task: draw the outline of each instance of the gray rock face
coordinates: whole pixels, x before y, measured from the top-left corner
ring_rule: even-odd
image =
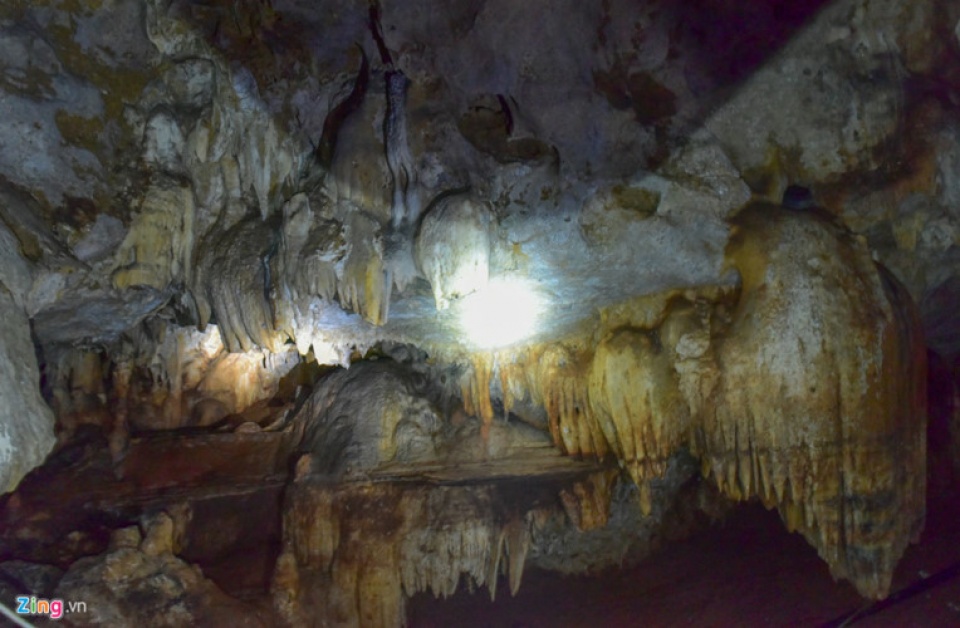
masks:
[[[321,474],[338,476],[368,472],[391,461],[408,462],[436,459],[442,422],[427,400],[414,392],[415,384],[410,374],[391,362],[375,362],[362,364],[331,376],[322,383],[303,410],[308,429],[302,447],[313,455],[314,471]]]
[[[606,525],[587,530],[579,530],[559,518],[551,520],[541,528],[533,531],[528,559],[531,564],[546,570],[570,574],[595,572],[605,569],[622,567],[642,559],[656,549],[657,537],[664,533],[664,523],[669,521],[667,512],[677,500],[678,493],[683,485],[696,473],[692,460],[682,454],[671,459],[666,474],[644,489],[650,492],[650,512],[645,513],[641,504],[640,489],[632,482],[620,481],[612,491],[609,519]]]
[[[40,377],[30,332],[29,322],[23,310],[17,306],[9,290],[0,282],[0,319],[5,323],[0,329],[0,494],[14,489],[24,475],[42,462],[53,447],[55,440],[53,433],[54,419],[52,411],[40,395],[39,386]]]
[[[100,214],[87,233],[73,246],[73,253],[81,262],[94,262],[99,261],[109,256],[123,240],[125,232],[122,222],[111,216]]]

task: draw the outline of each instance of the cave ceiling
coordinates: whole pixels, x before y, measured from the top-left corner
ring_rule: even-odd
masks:
[[[917,99],[905,90],[906,73],[927,71],[945,52],[923,41],[934,18],[918,10],[909,31],[874,37],[841,32],[849,16],[823,2],[769,3],[749,8],[719,2],[551,7],[489,3],[360,6],[345,4],[174,2],[161,6],[115,2],[108,11],[13,4],[7,11],[5,45],[14,64],[7,68],[5,194],[34,193],[6,204],[7,222],[19,224],[30,214],[30,244],[43,259],[27,305],[42,343],[107,342],[174,303],[182,319],[220,324],[231,348],[274,345],[259,328],[276,328],[288,339],[304,326],[325,330],[340,352],[383,339],[473,351],[460,320],[469,296],[491,278],[531,287],[538,315],[530,341],[544,341],[570,332],[613,303],[670,290],[735,284],[723,263],[729,216],[752,199],[779,200],[791,183],[816,190],[822,203],[848,191],[836,189],[853,176],[875,176],[890,164],[883,153]],[[945,282],[949,268],[915,269],[924,293]],[[263,229],[242,226],[249,213],[260,214]],[[812,45],[825,36],[836,38],[826,47]],[[863,19],[890,19],[881,9]],[[317,294],[335,307],[312,304]]]

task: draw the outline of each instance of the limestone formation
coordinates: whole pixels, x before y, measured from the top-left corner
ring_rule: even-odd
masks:
[[[14,489],[24,475],[42,462],[53,446],[53,432],[54,418],[49,406],[40,395],[37,362],[30,336],[29,323],[22,309],[18,307],[8,289],[0,281],[0,314],[5,322],[0,343],[0,394],[2,398],[0,405],[0,492],[5,493]]]
[[[908,543],[918,538],[925,515],[926,363],[919,341],[920,328],[917,314],[903,287],[872,261],[861,243],[817,217],[806,219],[782,213],[774,220],[755,209],[739,216],[728,257],[742,275],[742,292],[727,336],[715,351],[721,377],[713,411],[707,411],[699,448],[706,456],[704,466],[723,491],[739,499],[754,494],[768,503],[776,503],[789,528],[800,530],[824,557],[836,577],[850,579],[865,596],[882,597],[889,588],[894,566]]]
[[[801,530],[829,564],[836,577],[850,579],[866,597],[883,597],[889,588],[894,566],[908,543],[917,538],[924,520],[926,372],[918,314],[904,288],[870,259],[861,241],[818,214],[794,214],[759,204],[743,210],[735,220],[726,259],[741,279],[736,293],[673,295],[653,300],[652,316],[638,305],[609,313],[598,335],[601,339],[595,349],[536,348],[473,363],[471,384],[463,389],[469,408],[490,408],[491,370],[499,369],[507,408],[511,397],[529,395],[546,406],[555,442],[570,455],[615,456],[643,490],[648,479],[663,476],[669,456],[685,446],[700,458],[704,474],[734,500],[758,497],[769,507],[777,507],[790,529]],[[883,511],[890,519],[876,530]]]
[[[224,594],[197,569],[174,556],[173,524],[169,516],[163,515],[146,528],[146,537],[141,540],[140,531],[135,528],[119,529],[114,535],[111,549],[103,555],[89,557],[76,562],[63,576],[53,594],[58,599],[85,602],[84,612],[69,613],[69,624],[79,626],[97,626],[107,624],[118,626],[156,625],[169,626],[196,624],[227,623],[240,626],[262,626],[267,625],[254,609]]]
[[[480,203],[473,199],[454,196],[438,200],[421,222],[416,242],[416,253],[420,269],[431,284],[438,310],[447,309],[450,301],[470,294],[484,287],[487,283],[489,275],[490,239],[489,231],[492,218],[489,211]]]
[[[872,600],[889,595],[897,562],[924,527],[927,489],[927,355],[933,362],[930,415],[932,490],[950,483],[936,474],[959,463],[957,389],[960,289],[960,5],[949,0],[839,0],[798,3],[453,0],[196,3],[189,0],[41,0],[0,6],[0,315],[0,515],[0,557],[65,571],[58,594],[98,600],[96,620],[126,624],[228,622],[303,625],[401,625],[407,600],[421,591],[447,598],[463,587],[520,588],[526,564],[564,573],[588,572],[640,560],[674,531],[678,537],[737,502],[759,501],[815,548],[832,573]],[[259,616],[234,596],[256,598]]]

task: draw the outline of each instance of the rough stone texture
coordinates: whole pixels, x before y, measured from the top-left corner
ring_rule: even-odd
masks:
[[[486,286],[489,274],[490,239],[489,234],[490,212],[476,201],[471,199],[454,198],[440,200],[423,219],[416,239],[416,254],[420,269],[433,287],[437,310],[448,308],[450,300],[465,296]]]
[[[729,332],[715,350],[720,377],[714,409],[707,410],[700,449],[706,454],[705,463],[721,490],[739,499],[755,493],[768,503],[777,502],[789,529],[799,529],[827,560],[835,577],[850,579],[864,596],[885,597],[895,565],[909,541],[918,539],[925,513],[926,365],[918,316],[903,287],[888,274],[876,270],[861,242],[817,219],[784,214],[774,219],[759,209],[747,210],[737,221],[738,230],[727,256],[743,277],[742,294],[733,315]]]
[[[389,462],[412,462],[436,459],[442,425],[440,418],[427,400],[416,393],[415,382],[408,373],[391,362],[363,363],[325,378],[302,410],[307,423],[303,448],[311,454],[311,465],[315,473],[337,476],[367,473]]]
[[[137,528],[116,531],[111,549],[103,555],[85,558],[74,563],[61,580],[54,593],[54,597],[65,600],[84,601],[87,605],[86,613],[71,613],[68,618],[70,625],[83,626],[162,626],[209,625],[263,626],[267,625],[251,607],[227,596],[197,569],[173,555],[174,544],[172,519],[165,515],[153,520],[142,542]]]
[[[491,380],[499,379],[505,407],[527,395],[546,407],[554,440],[570,455],[615,456],[642,489],[665,473],[670,455],[687,446],[700,458],[703,474],[734,500],[759,497],[770,507],[776,506],[790,529],[800,530],[827,561],[836,577],[849,579],[865,597],[885,597],[895,565],[907,544],[921,532],[924,514],[926,429],[926,364],[918,315],[904,287],[871,260],[864,243],[817,212],[799,213],[768,205],[753,205],[733,220],[734,234],[727,252],[728,264],[742,277],[737,291],[693,291],[637,301],[603,312],[599,343],[577,340],[475,357],[464,392],[467,409],[492,421]]]
[[[440,15],[414,7],[383,6],[380,22],[391,25],[384,43],[410,82],[402,98],[412,159],[408,185],[424,202],[459,186],[473,186],[475,196],[492,200],[500,223],[489,271],[535,276],[547,289],[548,301],[566,305],[565,320],[584,318],[576,303],[615,300],[685,282],[718,281],[718,272],[697,257],[723,246],[722,218],[748,199],[749,189],[775,197],[790,180],[827,185],[843,173],[877,166],[872,151],[899,128],[904,71],[931,72],[932,64],[918,39],[934,8],[925,2],[899,14],[893,1],[858,10],[853,2],[838,3],[822,14],[707,119],[707,126],[682,148],[671,148],[662,137],[686,134],[703,109],[721,97],[715,82],[740,76],[717,74],[713,89],[704,89],[701,63],[676,24],[692,18],[681,10],[630,13],[616,2],[600,10],[551,10],[550,25],[537,24],[538,33],[566,33],[550,47],[527,34],[529,14],[492,2],[473,7],[453,5]],[[192,286],[200,323],[212,315],[222,324],[228,347],[276,346],[272,329],[296,330],[314,294],[382,325],[393,308],[403,319],[392,334],[425,339],[455,325],[442,315],[438,325],[419,326],[410,319],[432,315],[418,300],[400,301],[389,286],[410,287],[420,273],[410,264],[412,234],[392,231],[390,198],[393,175],[382,155],[388,140],[378,129],[390,105],[389,66],[375,60],[366,69],[333,41],[323,44],[317,66],[309,70],[295,55],[317,45],[299,28],[317,18],[283,2],[269,11],[244,5],[242,20],[220,30],[218,14],[150,3],[139,13],[134,3],[115,6],[119,23],[144,20],[124,38],[127,56],[111,57],[95,26],[103,15],[81,5],[76,18],[79,52],[59,29],[50,55],[72,54],[71,69],[82,77],[100,63],[107,67],[90,80],[106,84],[132,71],[127,60],[151,60],[121,96],[132,106],[106,105],[96,123],[118,129],[101,151],[119,163],[135,149],[139,156],[118,169],[129,179],[127,204],[108,211],[131,215],[124,244],[111,255],[112,280],[117,287],[152,286],[165,298],[167,287]],[[320,173],[320,194],[310,187],[309,213],[285,213],[285,232],[296,214],[305,235],[280,244],[287,261],[329,258],[316,285],[302,286],[305,264],[273,265],[272,239],[216,253],[223,269],[249,265],[242,283],[222,282],[206,270],[194,285],[194,266],[234,232],[249,206],[263,217],[279,212],[304,166],[311,182],[319,177],[306,159],[309,143],[326,132],[319,124],[335,109],[341,125],[323,139],[331,145],[329,172]],[[620,206],[664,218],[677,232],[632,227],[649,245],[592,238],[593,250],[578,245],[576,232],[530,239],[543,225],[523,217],[527,207],[552,206],[562,209],[597,202],[591,192],[570,184],[578,179],[613,182]],[[345,7],[323,28],[372,47],[363,17]],[[953,218],[923,219],[937,252],[949,247]],[[628,279],[592,263],[593,255],[657,272]],[[343,226],[341,242],[326,254],[324,242],[306,238],[332,219]],[[904,262],[892,265],[917,298],[942,278],[918,279]],[[662,267],[670,261],[642,254],[660,249],[668,236],[680,268],[700,268],[689,276]],[[851,90],[859,113],[848,119],[843,109],[851,100],[806,69],[810,66]],[[419,264],[441,306],[445,279],[428,269],[443,262]],[[275,83],[276,65],[262,55],[290,56],[290,75]],[[144,304],[118,321],[128,326],[154,311],[157,299]],[[50,313],[59,328],[89,331],[55,308]],[[269,53],[272,38],[281,34],[292,46]],[[286,10],[304,22],[295,28],[278,21]],[[91,257],[83,227],[70,238],[85,237],[77,256]],[[540,142],[545,151],[505,147],[519,142]],[[488,65],[465,59],[496,51]],[[269,303],[251,303],[265,283]],[[597,38],[601,49],[569,44]],[[551,150],[559,156],[559,173],[549,163]],[[357,174],[380,160],[379,173]],[[87,289],[84,300],[110,297]],[[435,241],[432,248],[450,248],[447,237]],[[238,306],[251,320],[232,320]],[[642,160],[664,165],[648,173]],[[634,40],[620,23],[636,25]],[[551,250],[563,250],[566,259],[551,259]],[[57,343],[72,338],[49,330]],[[37,9],[47,25],[54,13]],[[91,338],[116,336],[116,327]],[[437,233],[456,233],[451,223]]]
[[[0,350],[18,360],[31,359],[29,316],[65,442],[93,423],[107,433],[115,474],[131,470],[129,433],[186,427],[267,432],[288,424],[306,434],[301,472],[342,479],[348,472],[477,481],[487,456],[503,474],[532,475],[564,466],[558,453],[621,464],[637,486],[620,522],[651,530],[664,515],[661,488],[681,482],[673,463],[685,448],[701,460],[701,473],[732,499],[759,497],[816,546],[838,577],[850,578],[867,597],[884,596],[893,564],[922,521],[922,362],[910,297],[919,304],[930,347],[949,361],[958,353],[960,288],[960,138],[955,115],[960,92],[959,7],[949,0],[797,2],[628,2],[391,1],[372,5],[343,0],[213,3],[149,0],[41,2],[0,7],[0,255],[7,291],[0,300],[20,329]],[[352,537],[337,556],[344,569],[315,574],[301,539],[285,552],[276,576],[337,583],[311,602],[279,604],[295,615],[322,601],[352,620],[390,624],[402,616],[398,585],[448,592],[461,572],[483,577],[502,544],[472,545],[450,566],[428,551],[429,577],[408,572]],[[465,296],[493,278],[517,281],[543,304],[531,335],[494,352],[477,352],[465,339]],[[525,528],[509,517],[489,525],[489,508],[469,504],[466,490],[416,491],[400,528],[437,536],[437,553],[458,539],[421,522],[433,499],[452,503],[448,521],[468,539],[494,533],[526,552]],[[556,538],[574,538],[567,524],[601,526],[609,484],[568,490]],[[365,488],[303,488],[299,526],[333,526],[321,501],[363,503]],[[416,368],[366,362],[317,382],[321,365],[349,366],[391,344],[417,347]],[[34,368],[10,392],[40,405]],[[354,604],[356,587],[388,593],[382,606]],[[396,531],[343,516],[388,546]],[[790,184],[805,189],[802,211],[783,193]],[[874,269],[871,256],[889,267],[899,282]],[[42,450],[50,444],[46,434],[27,439]]]
[[[791,182],[827,181],[844,173],[872,166],[873,149],[897,131],[902,105],[903,76],[912,60],[903,46],[928,28],[933,17],[932,3],[903,4],[894,0],[868,3],[850,2],[833,3],[818,15],[816,21],[798,34],[769,62],[752,75],[745,86],[706,121],[706,127],[715,134],[743,173],[765,169],[771,159],[782,163],[781,181],[772,182],[774,199]]]
[[[656,3],[640,8],[618,1],[589,9],[570,2],[546,12],[500,2],[454,3],[437,12],[425,4],[385,3],[377,17],[384,38],[380,50],[365,11],[348,3],[330,2],[319,12],[288,1],[265,7],[246,2],[232,18],[219,8],[129,0],[103,8],[81,2],[66,12],[41,3],[5,13],[10,65],[3,85],[16,111],[8,117],[12,153],[35,156],[0,166],[7,180],[40,198],[48,221],[81,261],[97,261],[58,298],[82,313],[90,300],[140,301],[100,334],[49,301],[41,336],[55,342],[110,339],[152,313],[173,292],[197,299],[196,321],[218,320],[229,348],[276,347],[273,331],[293,332],[315,296],[380,325],[389,322],[391,309],[404,320],[381,334],[424,342],[436,333],[449,344],[456,330],[450,316],[428,325],[412,322],[435,314],[419,299],[421,278],[430,282],[437,305],[445,306],[443,261],[428,253],[417,268],[412,262],[414,229],[420,210],[446,192],[469,187],[474,198],[491,203],[496,221],[488,273],[517,273],[542,283],[549,301],[567,309],[553,332],[588,315],[579,303],[614,301],[670,287],[720,281],[709,252],[723,248],[723,219],[755,194],[776,200],[790,182],[812,186],[835,212],[848,216],[919,301],[956,272],[957,237],[952,160],[957,144],[942,112],[917,137],[943,136],[922,152],[941,164],[938,180],[915,181],[908,197],[901,181],[871,200],[850,189],[878,187],[858,179],[880,169],[904,180],[894,165],[915,150],[892,139],[914,125],[916,107],[948,107],[949,95],[912,88],[942,71],[946,92],[954,89],[955,46],[939,36],[937,14],[954,21],[956,9],[935,2],[836,2],[813,16],[820,2],[788,8],[763,5],[744,13],[718,2],[702,10]],[[623,208],[657,216],[628,242],[591,238],[587,248],[558,223],[603,200],[611,188]],[[284,213],[284,232],[305,231],[280,243],[287,264],[275,264],[272,221],[263,226],[260,242],[216,252],[221,267],[210,277],[208,252],[223,248],[250,212],[264,219]],[[456,249],[456,225],[429,222],[433,250]],[[656,272],[633,277],[594,263],[596,257]],[[281,210],[297,191],[309,196],[309,214]],[[306,262],[320,258],[322,281],[302,286]],[[551,212],[550,238],[529,237],[545,227],[529,213]],[[331,220],[341,225],[341,235],[316,241]],[[157,289],[155,300],[130,296],[133,286]],[[34,161],[60,160],[57,179]],[[680,264],[649,254],[668,245]],[[244,266],[239,284],[216,277]],[[99,216],[117,217],[127,230],[117,249],[118,224]],[[113,296],[95,287],[110,283],[121,291]],[[232,320],[239,306],[251,320]],[[881,236],[893,230],[895,247]]]
[[[0,337],[0,494],[14,489],[25,474],[42,463],[54,444],[53,428],[54,418],[51,409],[40,395],[39,386],[40,376],[30,333],[29,321],[4,285],[0,281],[0,317],[5,321]]]
[[[615,484],[610,495],[610,511],[605,525],[571,525],[571,520],[577,521],[568,510],[563,516],[553,516],[531,531],[531,544],[527,559],[531,566],[566,574],[596,573],[613,568],[623,568],[644,560],[665,541],[683,537],[694,528],[698,517],[720,518],[730,507],[730,502],[719,496],[709,484],[699,481],[695,461],[684,453],[671,458],[664,476],[652,481],[643,488],[625,478]]]
[[[462,408],[454,392],[431,381],[421,363],[406,364],[384,359],[359,363],[346,370],[339,370],[318,382],[313,392],[292,418],[293,423],[302,425],[303,437],[299,450],[307,455],[298,465],[298,472],[329,478],[365,478],[381,475],[387,477],[414,475],[419,471],[445,477],[456,477],[461,466],[463,478],[507,475],[528,468],[533,471],[558,468],[571,461],[560,456],[540,424],[529,424],[513,414],[505,421],[482,425]],[[500,464],[500,472],[494,467],[484,470],[486,462]]]
[[[63,575],[63,571],[54,566],[17,560],[0,563],[0,578],[4,586],[15,590],[9,591],[15,595],[31,594],[41,598],[50,598],[57,584]]]
[[[99,425],[109,432],[120,434],[187,427],[234,426],[249,421],[267,426],[276,422],[283,406],[293,398],[297,373],[293,372],[301,361],[293,346],[276,353],[259,350],[233,354],[226,349],[217,326],[211,325],[202,333],[193,328],[170,326],[155,337],[147,327],[124,337],[124,348],[112,356],[94,350],[78,349],[60,352],[48,367],[48,375],[53,383],[53,403],[61,429],[71,432],[83,424]]]

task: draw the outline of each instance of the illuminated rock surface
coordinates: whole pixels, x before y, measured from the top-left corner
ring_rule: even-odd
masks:
[[[0,390],[2,394],[2,408],[0,412],[0,486],[4,492],[14,489],[25,474],[41,463],[53,446],[53,413],[40,395],[38,387],[39,374],[30,338],[29,323],[24,313],[4,285],[0,282],[0,313],[5,321],[0,344]]]
[[[960,132],[955,115],[960,96],[960,8],[945,0],[729,3],[529,2],[242,2],[234,4],[124,0],[110,3],[46,1],[0,7],[0,308],[7,323],[0,335],[0,490],[8,492],[56,446],[52,456],[1,503],[0,559],[53,564],[80,587],[120,550],[107,544],[111,534],[186,504],[193,514],[180,542],[152,555],[139,542],[124,549],[133,571],[171,576],[179,597],[213,604],[213,584],[256,603],[264,623],[402,624],[407,601],[421,591],[449,597],[459,587],[518,588],[526,564],[564,573],[590,572],[642,560],[665,536],[680,537],[741,501],[760,501],[813,546],[835,576],[869,599],[888,596],[898,560],[923,529],[927,491],[951,488],[960,455]],[[110,588],[117,621],[139,621],[123,610],[132,588]]]

